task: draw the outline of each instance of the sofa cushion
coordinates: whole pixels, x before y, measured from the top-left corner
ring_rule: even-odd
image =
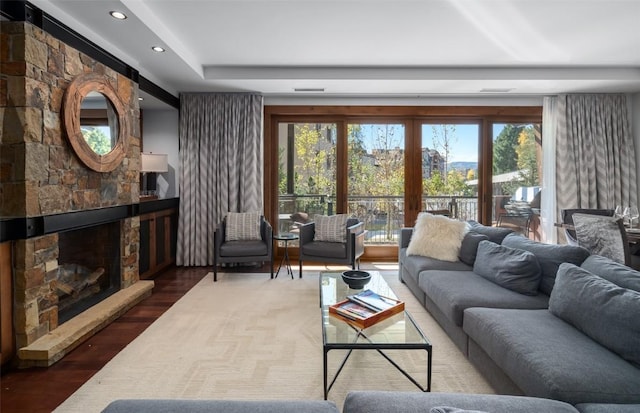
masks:
[[[585,403],[583,404],[578,404],[574,407],[581,413],[636,413],[640,412],[640,404],[616,404],[594,403]]]
[[[225,228],[225,241],[252,240],[261,240],[260,225],[261,214],[258,212],[245,212],[243,213],[229,212],[226,217]]]
[[[536,309],[546,309],[548,305],[548,296],[541,294],[534,296],[524,295],[504,288],[470,271],[444,271],[432,270],[419,273],[419,287],[423,290],[446,317],[457,326],[463,326],[463,313],[465,309],[473,307],[511,308]]]
[[[591,255],[582,263],[581,268],[582,268],[611,282],[621,287],[640,292],[640,272],[637,271],[623,264],[614,261],[608,258],[598,255]]]
[[[202,400],[180,399],[122,399],[111,402],[102,413],[138,413],[147,412],[151,413],[174,412],[207,413],[253,413],[257,412],[264,413],[297,413],[301,412],[318,413],[335,413],[339,412],[334,402],[321,400]]]
[[[580,266],[590,254],[587,250],[579,246],[567,245],[546,244],[538,242],[517,234],[513,234],[508,236],[503,240],[502,245],[532,252],[537,258],[542,270],[542,277],[539,289],[546,294],[550,295],[554,284],[557,271],[560,264],[564,262],[568,262]]]
[[[330,216],[320,215],[315,215],[314,218],[315,226],[314,241],[321,241],[343,243],[346,241],[346,229],[349,216],[345,214],[339,214]]]
[[[433,258],[420,256],[406,256],[406,254],[402,262],[405,269],[415,275],[417,279],[419,273],[426,270],[457,271],[471,271],[472,267],[460,261],[454,261],[456,262],[438,260]]]
[[[476,394],[454,393],[394,391],[352,391],[347,394],[343,407],[343,413],[405,413],[409,412],[418,413],[427,413],[432,408],[438,406],[454,406],[461,409],[486,411],[494,413],[530,413],[534,412],[555,413],[578,413],[570,404],[554,400],[550,400],[531,397],[485,394]]]
[[[556,284],[550,298],[549,309],[553,314],[574,326],[599,343],[615,352],[628,361],[640,367],[640,292],[620,287],[615,284],[574,265],[565,263],[560,266],[556,280]]]
[[[445,216],[426,213],[420,213],[416,222],[412,236],[407,249],[407,255],[417,255],[424,256],[441,260],[454,262],[458,261],[458,255],[462,241],[468,229],[468,223],[452,219]]]
[[[522,294],[531,295],[537,295],[541,276],[541,270],[536,257],[533,253],[526,251],[507,247],[488,241],[481,241],[478,247],[477,254],[473,269],[475,273],[503,287]]]
[[[596,402],[609,403],[640,403],[640,370],[547,310],[534,310],[471,308],[465,311],[463,329],[468,335],[520,389],[528,395],[565,401],[572,404]]]
[[[458,257],[460,261],[468,265],[473,266],[476,259],[477,251],[478,246],[481,241],[489,239],[488,236],[472,231],[466,233],[464,238],[463,238]]]
[[[499,244],[501,244],[506,236],[513,233],[513,229],[498,227],[486,226],[481,224],[474,221],[469,221],[470,229],[477,233],[485,235],[489,238],[489,241]]]

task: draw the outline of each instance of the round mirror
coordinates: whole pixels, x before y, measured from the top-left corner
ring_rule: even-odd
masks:
[[[99,155],[105,155],[113,150],[116,145],[118,137],[119,124],[116,111],[110,101],[102,93],[91,91],[83,99],[81,104],[80,125],[82,135],[92,151]]]
[[[93,74],[86,74],[78,77],[71,83],[65,93],[63,104],[65,129],[70,142],[75,152],[85,165],[98,172],[108,172],[113,170],[119,165],[126,154],[127,143],[129,132],[128,123],[125,108],[113,88],[104,76]]]

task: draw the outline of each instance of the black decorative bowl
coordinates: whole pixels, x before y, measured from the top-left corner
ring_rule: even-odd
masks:
[[[342,278],[345,283],[348,284],[349,288],[354,289],[361,289],[369,282],[371,278],[371,274],[369,272],[356,270],[351,270],[342,272]]]

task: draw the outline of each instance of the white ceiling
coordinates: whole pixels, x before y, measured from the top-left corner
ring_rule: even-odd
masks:
[[[588,92],[640,92],[640,0],[265,0],[122,0],[118,1],[32,0],[35,5],[137,69],[144,76],[176,96],[181,92],[252,91],[275,97],[320,95],[334,97],[522,96]],[[129,17],[123,21],[115,20],[107,13],[118,9]],[[157,54],[150,49],[154,45],[164,46],[168,51]],[[325,90],[295,92],[296,88]]]

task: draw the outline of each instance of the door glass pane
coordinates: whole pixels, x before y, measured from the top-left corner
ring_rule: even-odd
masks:
[[[278,219],[277,232],[288,232],[295,231],[297,222],[305,222],[312,219],[315,214],[331,215],[335,213],[336,177],[336,123],[279,123],[278,128],[279,139],[278,190]]]
[[[404,154],[405,126],[401,124],[354,124],[348,124],[348,212],[364,222],[367,232],[365,244],[372,245],[397,245],[397,237],[404,220]]]
[[[538,229],[540,210],[540,194],[542,178],[542,163],[541,124],[510,124],[502,123],[493,125],[493,219],[496,225],[511,228],[518,232],[535,239],[541,239]]]
[[[443,214],[462,220],[478,220],[478,158],[479,124],[460,124],[424,123],[421,130],[422,140],[422,200],[421,211],[430,211]]]

